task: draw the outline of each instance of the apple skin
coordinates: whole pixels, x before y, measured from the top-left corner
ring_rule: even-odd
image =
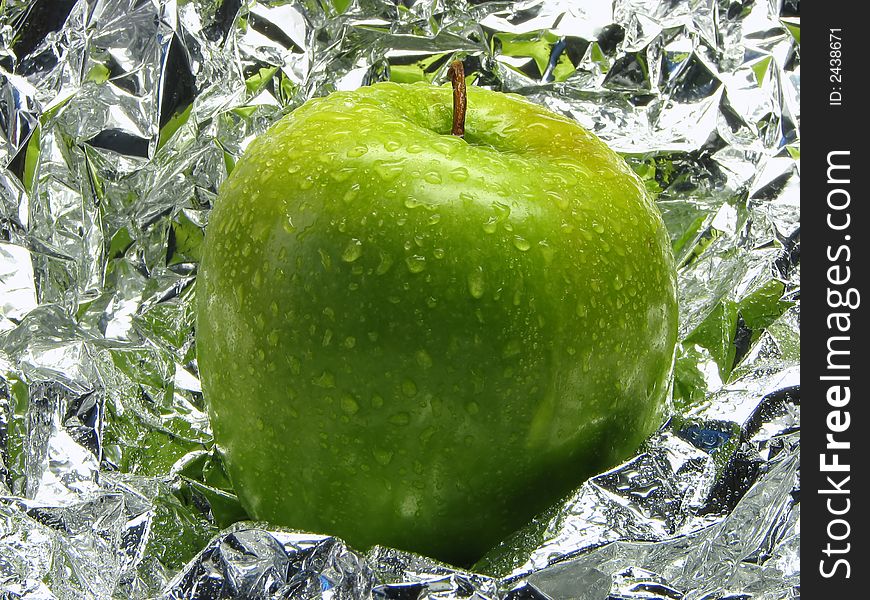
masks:
[[[469,87],[465,138],[451,136],[452,90],[448,87],[383,83],[306,102],[253,142],[222,187],[210,217],[197,284],[197,347],[203,387],[217,443],[223,449],[235,489],[251,517],[303,530],[336,535],[362,550],[377,543],[416,552],[465,566],[587,478],[629,456],[661,420],[672,367],[677,325],[675,269],[668,236],[654,202],[622,159],[576,123],[517,96]]]

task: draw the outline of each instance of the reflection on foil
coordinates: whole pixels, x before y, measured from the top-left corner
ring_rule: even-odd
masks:
[[[780,598],[799,597],[799,212],[800,28],[797,2],[710,2],[525,0],[521,2],[164,0],[153,1],[18,0],[4,3],[0,20],[0,432],[0,592],[4,598],[575,598],[579,599]],[[382,80],[444,82],[447,64],[460,57],[473,84],[524,95],[578,121],[620,151],[659,199],[679,265],[681,316],[672,417],[633,459],[580,485],[574,494],[494,549],[469,573],[385,547],[359,553],[333,538],[240,522],[244,517],[211,439],[195,362],[191,293],[207,214],[228,169],[258,133],[309,98]]]

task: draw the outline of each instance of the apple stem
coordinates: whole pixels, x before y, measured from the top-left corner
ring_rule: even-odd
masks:
[[[447,73],[451,80],[453,91],[453,124],[451,134],[463,138],[465,130],[465,123],[467,104],[467,94],[463,64],[460,60],[455,60],[450,65]]]

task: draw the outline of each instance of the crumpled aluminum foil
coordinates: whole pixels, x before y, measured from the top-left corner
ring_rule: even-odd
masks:
[[[435,0],[8,0],[0,13],[0,424],[0,595],[4,598],[233,598],[718,599],[799,597],[799,9],[798,0],[533,0],[511,1]],[[212,443],[197,374],[191,301],[199,248],[208,211],[228,168],[257,134],[308,98],[385,79],[444,81],[446,65],[461,57],[474,84],[520,93],[582,123],[622,153],[658,197],[678,259],[681,314],[672,417],[634,459],[595,478],[488,554],[470,573],[386,547],[361,553],[332,538],[246,522]]]

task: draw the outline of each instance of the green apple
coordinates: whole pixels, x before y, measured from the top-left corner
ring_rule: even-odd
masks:
[[[362,550],[378,543],[418,552],[456,564],[466,565],[588,477],[628,456],[660,422],[673,360],[677,315],[674,261],[662,219],[642,183],[613,151],[578,124],[519,97],[470,87],[465,137],[450,135],[453,113],[450,87],[384,83],[308,101],[253,142],[221,189],[208,224],[197,286],[197,344],[203,387],[217,442],[223,448],[233,484],[250,516],[277,524],[339,536]]]

